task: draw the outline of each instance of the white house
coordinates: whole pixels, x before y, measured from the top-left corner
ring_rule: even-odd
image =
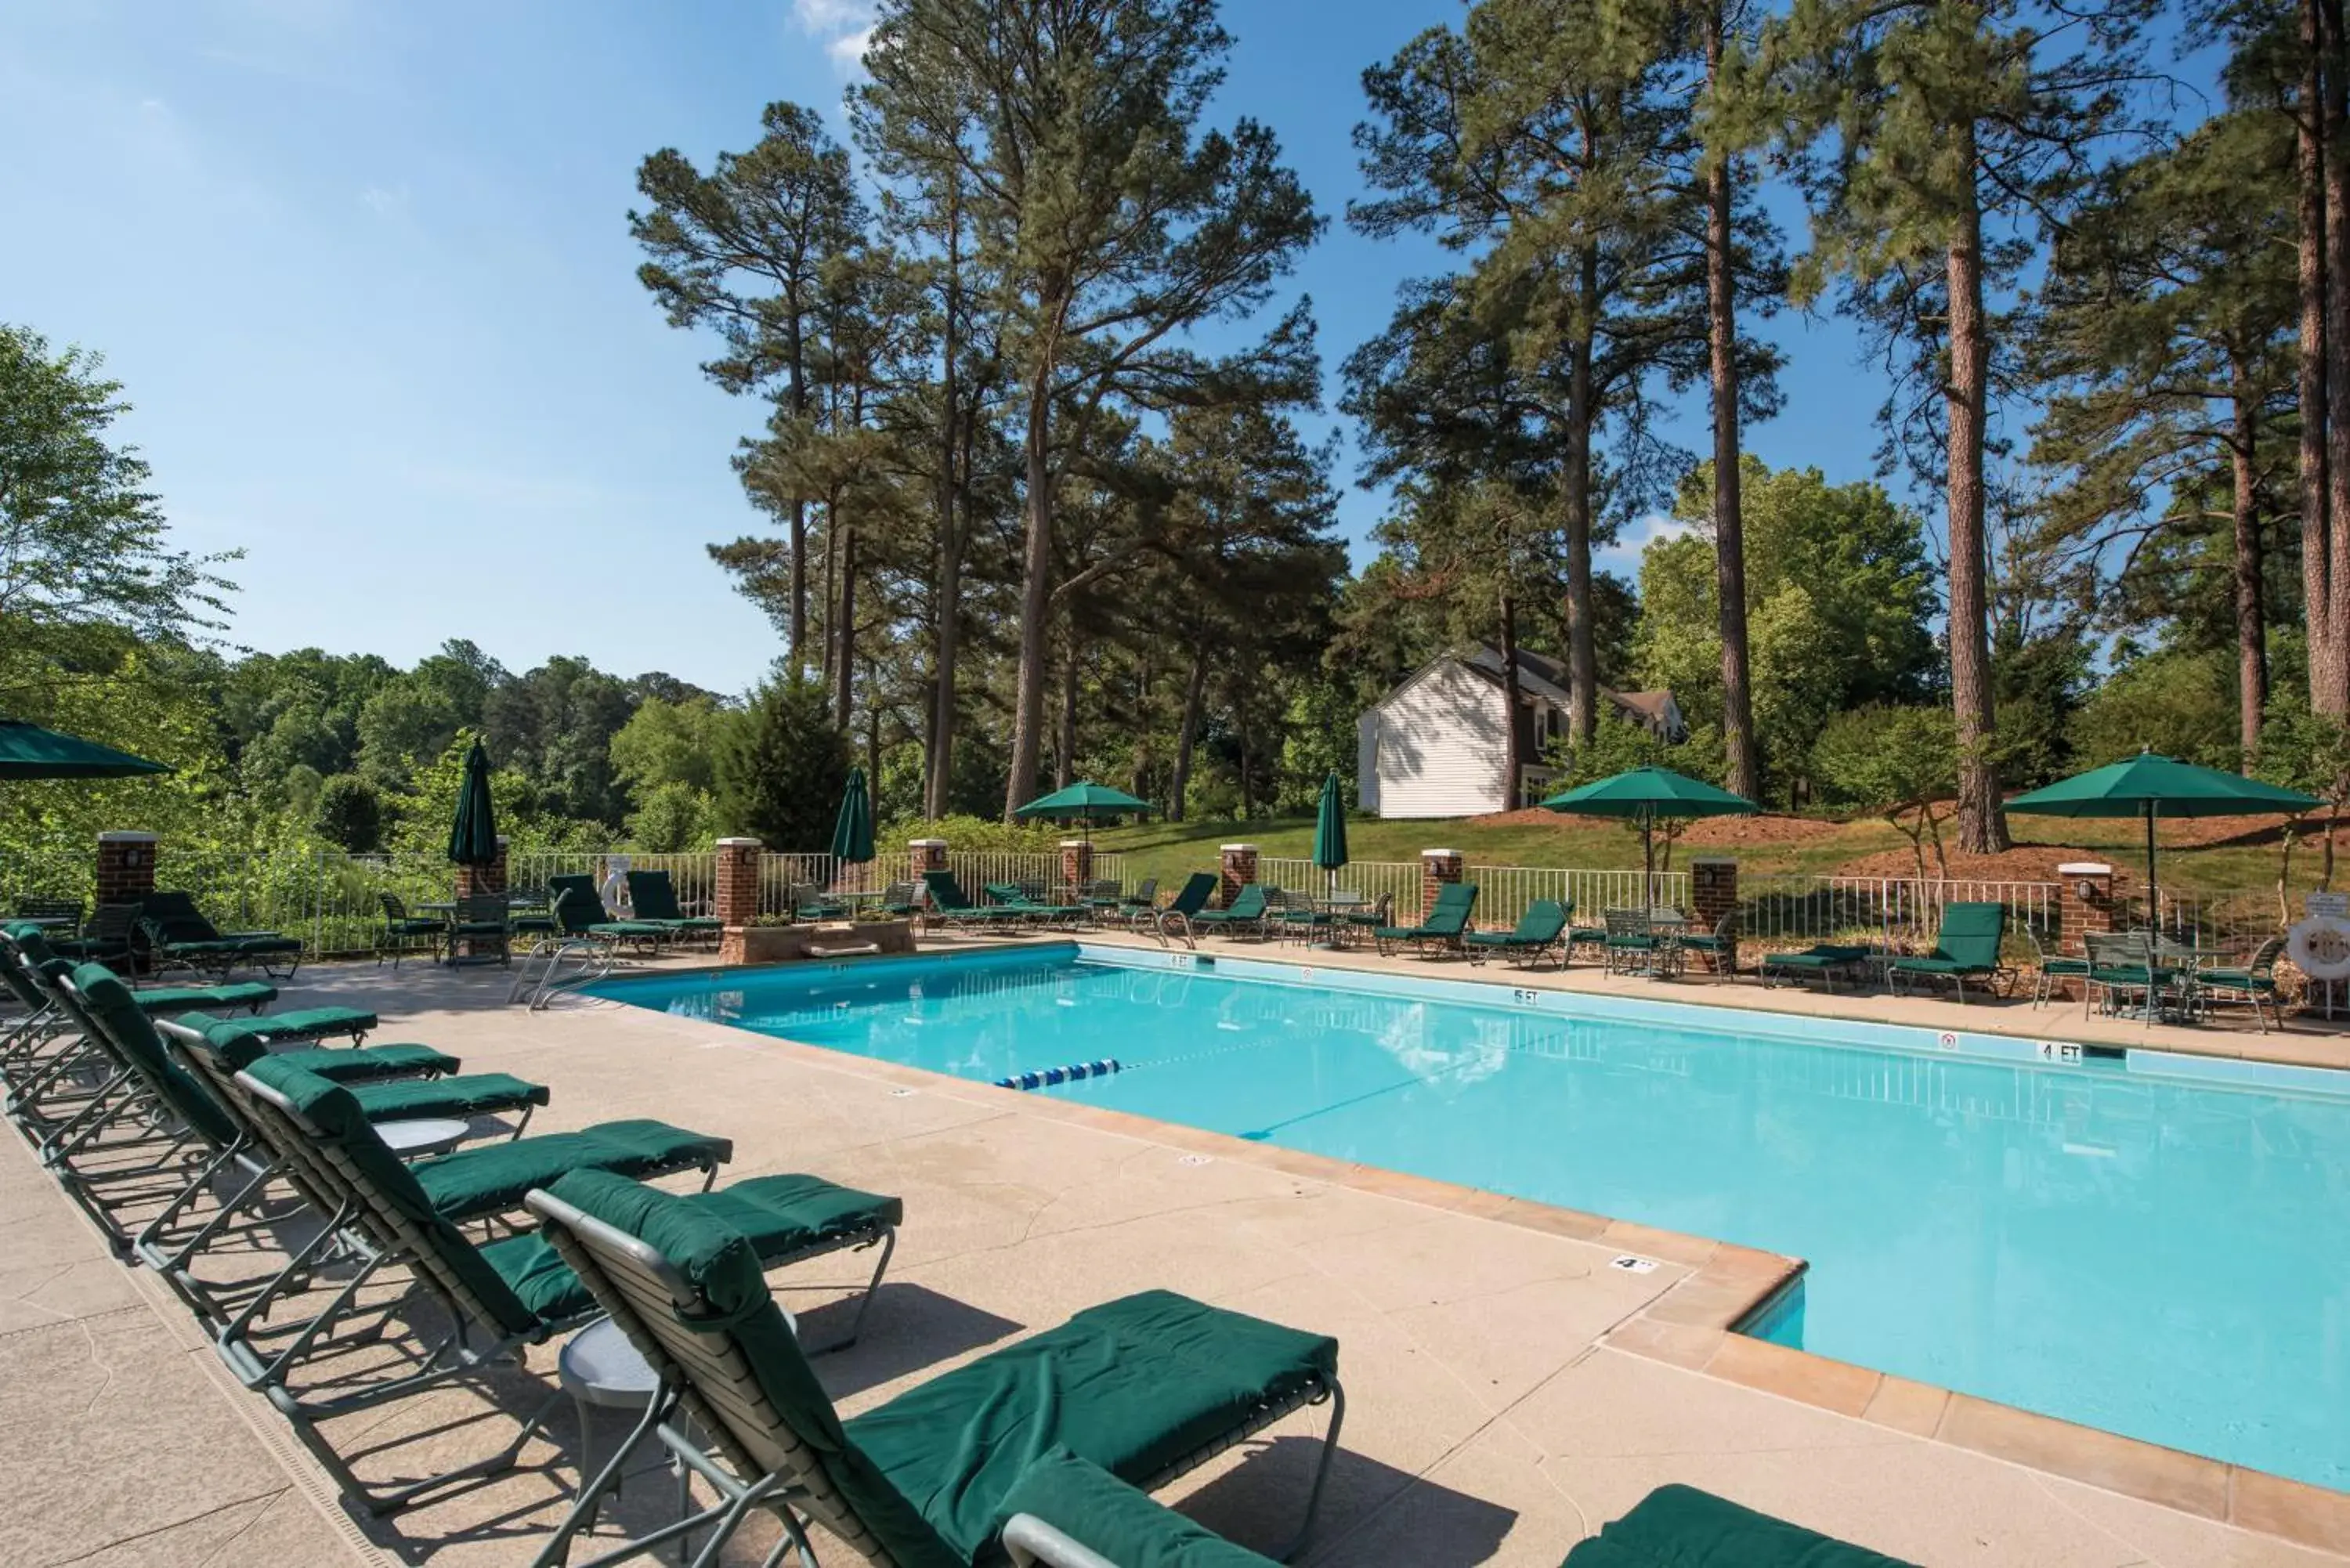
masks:
[[[1363,810],[1388,818],[1456,817],[1504,811],[1540,799],[1547,791],[1556,771],[1539,763],[1548,742],[1568,729],[1567,677],[1557,659],[1519,650],[1519,723],[1523,754],[1530,760],[1514,791],[1506,784],[1507,736],[1501,654],[1489,645],[1440,655],[1416,672],[1358,719],[1358,804]],[[1618,693],[1603,690],[1599,695],[1620,714],[1675,743],[1687,737],[1687,725],[1670,691]]]

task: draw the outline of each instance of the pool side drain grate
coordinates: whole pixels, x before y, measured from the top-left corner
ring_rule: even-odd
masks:
[[[1017,1090],[1033,1090],[1042,1087],[1113,1075],[1122,1070],[1118,1059],[1110,1058],[1070,1064],[1045,1070],[1025,1072],[995,1080],[994,1086]]]

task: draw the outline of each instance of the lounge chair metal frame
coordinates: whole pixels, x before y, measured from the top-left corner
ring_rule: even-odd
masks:
[[[775,1515],[803,1568],[816,1568],[817,1559],[798,1515],[813,1519],[870,1563],[886,1565],[894,1560],[837,1491],[759,1387],[749,1362],[730,1335],[700,1334],[688,1325],[718,1318],[711,1303],[656,1249],[542,1189],[525,1199],[557,1252],[576,1272],[657,1376],[657,1389],[636,1427],[600,1473],[586,1485],[532,1568],[567,1564],[570,1541],[595,1518],[600,1500],[617,1481],[625,1460],[647,1437],[657,1436],[675,1459],[719,1494],[715,1504],[590,1559],[577,1568],[602,1568],[650,1554],[707,1526],[715,1532],[692,1560],[696,1566],[719,1563],[724,1544],[754,1508]],[[1335,1377],[1251,1410],[1237,1428],[1166,1468],[1139,1489],[1150,1491],[1199,1467],[1298,1408],[1328,1401],[1333,1408],[1301,1530],[1280,1557],[1292,1557],[1309,1537],[1336,1449],[1345,1413],[1344,1386]],[[769,1466],[741,1447],[735,1423],[756,1423],[758,1438],[779,1455]],[[708,1376],[728,1393],[713,1401],[696,1374]],[[767,1563],[780,1563],[783,1542]]]
[[[160,973],[177,967],[225,978],[242,965],[251,966],[273,981],[289,980],[297,972],[305,956],[298,944],[292,951],[259,952],[241,945],[249,942],[290,940],[282,932],[255,930],[224,931],[196,906],[192,894],[160,890],[142,902],[134,928],[145,939],[148,971]],[[190,940],[172,936],[169,919],[197,922],[212,935]],[[152,907],[155,899],[176,898],[184,900],[187,913],[174,918],[159,915]],[[224,945],[227,950],[190,950]]]

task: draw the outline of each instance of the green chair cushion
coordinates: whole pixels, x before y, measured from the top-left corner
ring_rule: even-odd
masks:
[[[2049,975],[2074,976],[2087,975],[2092,968],[2085,958],[2053,956],[2043,961],[2040,966],[2043,972]]]
[[[2087,977],[2100,984],[2145,987],[2150,980],[2157,985],[2174,984],[2178,977],[2178,971],[2164,968],[2150,971],[2141,966],[2094,966],[2085,971]]]
[[[1077,1314],[1066,1323],[936,1377],[844,1425],[847,1437],[967,1561],[993,1536],[1003,1500],[1027,1466],[1057,1443],[1130,1483],[1142,1483],[1242,1427],[1265,1404],[1336,1377],[1336,1341],[1207,1305],[1170,1292],[1154,1291],[1109,1302]]]
[[[1898,958],[1893,961],[1891,968],[1898,972],[1923,974],[1961,976],[1993,972],[1991,966],[1980,963],[1969,962],[1944,957],[1921,956]]]
[[[319,1007],[241,1019],[220,1019],[203,1012],[189,1012],[180,1022],[200,1032],[214,1045],[224,1048],[233,1042],[248,1041],[265,1045],[293,1041],[316,1040],[345,1035],[357,1036],[374,1031],[380,1024],[376,1012],[343,1007]]]
[[[1668,1484],[1654,1490],[1627,1513],[1569,1552],[1561,1568],[1914,1568],[1910,1563],[1831,1538],[1682,1484]]]
[[[570,1170],[593,1168],[629,1177],[650,1177],[686,1168],[712,1167],[732,1158],[732,1140],[691,1132],[650,1118],[603,1123],[577,1132],[541,1135],[438,1157],[408,1167],[434,1210],[459,1220],[513,1210],[531,1189],[549,1187]]]
[[[598,921],[588,928],[590,934],[600,937],[628,939],[657,939],[668,934],[667,928],[654,921]]]
[[[510,928],[504,920],[453,922],[447,929],[455,937],[502,937],[507,934]]]
[[[400,937],[438,936],[445,929],[443,921],[416,917],[387,921],[386,928],[388,934]]]
[[[687,1195],[677,1199],[701,1215],[724,1221],[747,1238],[764,1267],[830,1241],[903,1222],[901,1199],[845,1188],[807,1174],[785,1173],[747,1179],[713,1191]],[[593,1307],[593,1295],[540,1232],[535,1231],[492,1242],[481,1253],[527,1306],[551,1324],[574,1318]]]
[[[410,1076],[455,1074],[462,1061],[429,1046],[413,1044],[395,1044],[364,1047],[302,1048],[275,1052],[248,1040],[222,1051],[234,1070],[240,1070],[264,1054],[335,1082],[348,1085]]]
[[[1817,945],[1804,951],[1767,954],[1762,961],[1762,967],[1819,970],[1858,962],[1867,956],[1867,949],[1830,945]]]
[[[2265,973],[2254,973],[2247,970],[2209,970],[2199,971],[2194,978],[2198,984],[2209,987],[2266,992],[2274,990],[2276,983],[2272,975]]]
[[[1097,1466],[1056,1445],[1024,1468],[999,1505],[998,1531],[1016,1513],[1032,1514],[1121,1568],[1276,1568],[1271,1560],[1230,1542],[1205,1527],[1173,1511]]]
[[[137,1073],[173,1116],[216,1147],[224,1148],[236,1141],[239,1132],[202,1085],[168,1055],[151,1019],[138,1006],[132,992],[113,972],[99,963],[84,963],[73,974],[73,982],[82,994],[92,1019],[112,1047]]]
[[[505,1074],[491,1073],[446,1077],[387,1080],[350,1085],[362,1112],[371,1121],[450,1117],[460,1119],[550,1103],[548,1088]]]
[[[255,1009],[277,999],[277,988],[264,982],[242,982],[229,985],[151,988],[132,992],[138,1006],[151,1017],[166,1016],[214,1007]]]

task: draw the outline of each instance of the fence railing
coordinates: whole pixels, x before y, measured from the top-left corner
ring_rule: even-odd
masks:
[[[1062,859],[1058,852],[949,851],[949,867],[960,887],[973,898],[983,898],[982,889],[990,883],[1059,884],[1062,874]],[[1124,881],[1123,856],[1097,851],[1093,857],[1093,879]],[[920,881],[910,870],[906,878]]]
[[[1334,886],[1336,889],[1359,891],[1368,902],[1388,898],[1393,916],[1417,920],[1422,905],[1422,868],[1417,862],[1352,861],[1333,876],[1305,858],[1263,857],[1258,860],[1257,879],[1269,887],[1318,894]]]
[[[2011,929],[2018,936],[2027,929],[2044,944],[2054,944],[2062,890],[2058,884],[2031,881],[1777,875],[1742,877],[1737,928],[1741,939],[1766,942],[1783,940],[1814,941],[1844,937],[1891,940],[1931,938],[1950,903],[1998,902],[2008,907]]]

